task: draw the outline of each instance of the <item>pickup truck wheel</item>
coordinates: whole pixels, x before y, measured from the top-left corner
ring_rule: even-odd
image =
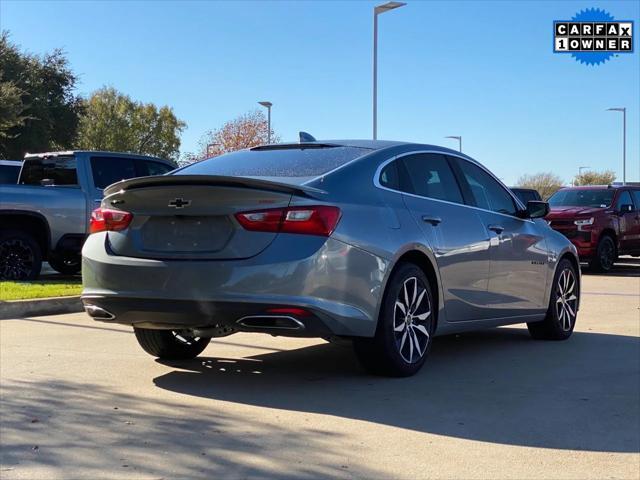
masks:
[[[616,258],[616,249],[615,244],[611,236],[605,235],[600,240],[596,250],[596,254],[589,264],[590,269],[597,272],[609,272],[612,268]]]
[[[146,352],[155,357],[168,360],[181,360],[192,359],[196,357],[206,348],[210,341],[209,337],[194,337],[182,331],[165,330],[147,329],[134,327],[135,336],[139,344]]]
[[[73,275],[79,273],[81,269],[81,258],[79,254],[73,254],[71,253],[58,256],[53,256],[47,260],[51,268],[64,275]]]
[[[36,240],[30,234],[16,230],[5,230],[0,233],[0,279],[5,280],[32,280],[37,278],[40,273],[42,264],[42,255],[40,247]]]

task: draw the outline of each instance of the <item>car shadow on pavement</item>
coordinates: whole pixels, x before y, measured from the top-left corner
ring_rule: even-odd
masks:
[[[581,264],[581,272],[586,275],[601,276],[631,277],[640,277],[640,258],[628,256],[621,256],[616,262],[611,270],[605,273],[600,273],[591,271],[586,263]]]
[[[324,414],[388,425],[422,432],[487,442],[534,447],[611,452],[640,452],[640,341],[637,337],[576,332],[567,342],[543,342],[531,340],[525,328],[500,328],[486,331],[437,338],[425,368],[414,377],[397,379],[368,376],[360,369],[350,348],[339,344],[324,344],[283,352],[266,353],[238,360],[212,357],[201,357],[193,361],[170,364],[175,370],[153,379],[156,386],[166,390],[216,400],[280,409]],[[214,343],[204,353],[215,351]]]

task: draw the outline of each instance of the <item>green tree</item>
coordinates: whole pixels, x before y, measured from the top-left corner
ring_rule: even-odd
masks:
[[[119,151],[150,155],[174,160],[178,159],[180,143],[180,134],[186,126],[184,122],[177,119],[171,108],[166,106],[158,107],[151,103],[138,102],[110,87],[105,87],[93,93],[85,103],[85,110],[80,120],[76,145],[82,149]]]
[[[517,182],[518,187],[534,189],[538,191],[543,199],[546,200],[554,193],[562,187],[564,182],[560,177],[550,172],[542,172],[535,174],[526,174],[520,177]]]
[[[574,185],[578,186],[589,185],[609,185],[614,182],[616,178],[616,174],[611,170],[605,170],[600,172],[596,171],[587,171],[581,174],[577,175],[574,179]]]
[[[78,122],[82,107],[81,99],[74,93],[77,78],[70,68],[67,59],[61,50],[56,50],[43,56],[37,56],[20,51],[17,45],[10,41],[8,32],[4,31],[0,33],[0,111],[0,156],[7,158],[22,158],[26,152],[37,152],[70,148],[76,135]]]

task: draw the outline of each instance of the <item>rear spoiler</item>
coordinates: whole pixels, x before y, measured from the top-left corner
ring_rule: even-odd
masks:
[[[163,175],[159,176],[151,176],[134,178],[117,182],[107,187],[104,191],[104,197],[120,191],[159,186],[194,185],[205,185],[218,186],[241,187],[261,190],[265,190],[310,196],[323,195],[327,192],[317,188],[309,186],[277,182],[253,178],[224,176],[202,175]]]

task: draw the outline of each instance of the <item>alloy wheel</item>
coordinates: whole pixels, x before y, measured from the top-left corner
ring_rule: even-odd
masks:
[[[404,281],[403,286],[400,290],[395,302],[393,327],[396,345],[398,351],[405,362],[410,363],[417,363],[424,355],[429,347],[431,327],[431,306],[426,286],[417,277],[410,277]]]
[[[188,334],[183,331],[178,331],[172,330],[171,332],[175,339],[182,343],[186,345],[191,345],[197,343],[200,339],[200,337],[192,337],[194,336]]]
[[[568,331],[571,329],[576,317],[577,309],[577,301],[576,290],[577,284],[575,276],[571,269],[565,268],[560,274],[558,278],[556,308],[557,317],[564,331]]]
[[[34,253],[29,244],[18,238],[6,240],[0,244],[0,278],[11,280],[16,280],[28,278],[31,273],[34,266],[35,258]]]
[[[614,247],[612,241],[605,241],[601,248],[600,255],[600,262],[604,270],[609,270],[613,266],[614,260]]]

